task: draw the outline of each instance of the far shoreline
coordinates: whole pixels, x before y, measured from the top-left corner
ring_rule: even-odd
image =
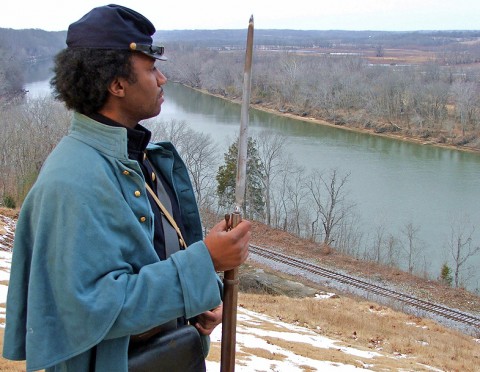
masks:
[[[480,149],[469,147],[450,144],[444,144],[432,141],[425,140],[417,137],[407,136],[405,134],[385,133],[377,133],[370,129],[353,127],[342,125],[333,124],[323,119],[319,119],[314,117],[305,117],[286,112],[280,112],[276,109],[269,108],[259,104],[252,104],[251,102],[250,107],[256,110],[268,113],[282,117],[287,117],[296,120],[330,127],[349,131],[359,133],[386,138],[412,143],[425,146],[431,146],[449,150],[453,150],[475,154],[480,154]],[[186,87],[211,96],[222,99],[229,102],[237,104],[241,104],[241,100],[237,98],[228,98],[222,95],[209,92],[203,89],[196,88],[183,84]]]

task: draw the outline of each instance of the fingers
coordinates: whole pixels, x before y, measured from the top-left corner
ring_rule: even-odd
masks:
[[[222,317],[222,311],[223,307],[221,305],[216,308],[210,311],[205,312],[201,314],[197,317],[197,321],[194,326],[198,329],[201,334],[206,335],[210,335],[216,326],[221,323]]]
[[[217,271],[223,271],[232,269],[242,264],[248,256],[248,246],[251,233],[251,223],[247,220],[242,220],[236,227],[229,231],[225,231],[226,225],[226,221],[221,221],[210,230],[209,234],[205,237],[204,241],[211,256],[214,266]]]
[[[248,232],[249,233],[251,229],[251,222],[247,220],[242,220],[236,227],[231,230],[233,232],[239,235],[243,235]]]
[[[251,235],[251,225],[250,221],[246,220],[242,220],[237,226],[228,232],[230,238],[232,239],[233,245],[235,247],[238,258],[239,264],[232,267],[238,266],[243,263],[247,259],[248,255],[248,248]]]
[[[246,220],[242,220],[237,226],[228,232],[230,239],[231,239],[236,243],[240,245],[245,245],[249,241],[251,234],[251,225],[250,221]]]
[[[227,225],[225,220],[221,220],[221,221],[216,224],[216,225],[212,227],[210,231],[219,232],[228,230],[227,229]]]
[[[200,323],[197,322],[195,325],[200,334],[207,336],[211,334],[213,332],[214,328],[207,328],[203,327]]]
[[[240,248],[242,255],[242,263],[246,260],[248,256],[248,248],[251,235],[251,224],[249,220],[244,220],[231,231],[231,233],[236,234],[236,238],[238,239],[238,245]]]

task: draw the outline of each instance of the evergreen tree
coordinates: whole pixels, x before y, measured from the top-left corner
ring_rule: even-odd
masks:
[[[453,281],[452,272],[449,266],[445,263],[444,263],[441,269],[441,275],[440,277],[442,282],[447,285],[450,286],[451,286]]]
[[[263,219],[265,208],[265,203],[262,190],[262,180],[263,176],[261,163],[255,141],[249,136],[247,149],[246,184],[244,202],[242,206],[243,215],[250,219]],[[235,204],[235,193],[237,166],[238,148],[238,138],[229,148],[227,153],[224,154],[224,164],[219,167],[216,178],[218,183],[217,190],[217,194],[219,198],[219,205],[228,211],[232,211]]]

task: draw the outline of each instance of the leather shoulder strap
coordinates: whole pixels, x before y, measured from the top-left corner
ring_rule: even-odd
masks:
[[[162,213],[166,218],[171,225],[175,230],[178,236],[179,242],[181,247],[186,248],[187,246],[184,240],[181,232],[178,226],[173,218],[168,211],[161,202],[150,186],[146,183],[145,184],[146,188],[159,207]]]

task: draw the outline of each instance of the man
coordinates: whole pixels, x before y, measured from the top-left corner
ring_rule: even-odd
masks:
[[[27,370],[68,371],[126,371],[128,367],[128,349],[140,335],[151,334],[159,325],[182,326],[188,319],[197,318],[195,325],[205,341],[221,319],[221,289],[216,272],[232,269],[244,262],[248,254],[250,223],[245,220],[229,232],[224,221],[217,224],[203,240],[197,207],[186,168],[171,143],[149,144],[150,132],[137,122],[158,115],[164,100],[162,87],[168,80],[155,66],[155,60],[164,60],[162,47],[151,46],[155,27],[144,17],[130,9],[115,4],[94,9],[68,28],[67,48],[57,55],[52,84],[58,98],[74,111],[70,132],[58,145],[46,161],[38,178],[22,207],[16,231],[7,305],[7,316],[4,343],[4,357],[16,360],[27,360]],[[174,220],[170,223],[155,200],[157,196]],[[146,183],[153,190],[155,197],[148,193]],[[182,250],[183,239],[189,247]]]

